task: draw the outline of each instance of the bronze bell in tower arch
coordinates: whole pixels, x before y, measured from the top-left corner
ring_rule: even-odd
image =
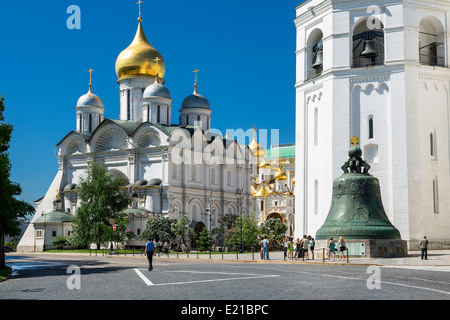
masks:
[[[375,42],[373,39],[371,40],[365,40],[364,43],[364,49],[361,53],[360,56],[362,57],[369,58],[373,58],[378,56],[379,55],[376,49]]]

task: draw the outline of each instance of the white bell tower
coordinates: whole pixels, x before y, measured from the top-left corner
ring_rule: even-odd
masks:
[[[417,248],[418,243],[425,234],[434,243],[450,246],[450,235],[445,226],[450,225],[450,160],[449,59],[449,34],[447,22],[450,17],[450,1],[394,0],[387,1],[309,0],[297,6],[295,24],[297,32],[296,69],[296,228],[296,238],[306,234],[314,236],[325,220],[330,209],[333,181],[342,174],[341,166],[348,158],[349,141],[354,135],[359,138],[364,160],[371,165],[371,174],[379,178],[383,204],[389,219],[399,230],[403,239],[409,241],[410,248]]]

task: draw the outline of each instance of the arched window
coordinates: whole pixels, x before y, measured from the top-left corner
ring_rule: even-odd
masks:
[[[371,17],[371,19],[365,18],[356,24],[353,30],[353,68],[372,66],[384,64],[384,37],[383,24],[376,17]]]
[[[130,120],[131,118],[131,92],[129,88],[127,91],[127,120]]]
[[[445,61],[444,57],[445,55],[444,42],[445,36],[443,27],[441,22],[437,18],[429,16],[422,19],[419,25],[419,59],[420,63],[424,65],[436,66],[445,67]]]
[[[433,130],[430,134],[429,138],[430,140],[430,155],[434,161],[435,160],[437,159],[437,139],[435,130]]]
[[[89,123],[88,121],[89,127],[89,131],[91,134],[92,130],[92,114],[89,114],[88,119]]]
[[[158,124],[160,121],[160,105],[157,105],[157,108],[156,121]]]
[[[192,207],[192,221],[198,221],[197,218],[197,207],[198,206],[194,205]]]
[[[368,125],[368,137],[369,139],[373,139],[374,137],[374,123],[373,116],[369,116]]]

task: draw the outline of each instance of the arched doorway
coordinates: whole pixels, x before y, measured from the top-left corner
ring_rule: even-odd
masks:
[[[193,221],[190,226],[190,227],[194,229],[195,235],[195,239],[193,239],[192,246],[193,248],[197,247],[197,242],[199,239],[199,235],[202,230],[206,227],[204,223],[201,221]]]
[[[273,212],[268,215],[266,220],[269,219],[278,219],[282,221],[284,223],[286,223],[286,219],[285,219],[284,215],[278,212]]]

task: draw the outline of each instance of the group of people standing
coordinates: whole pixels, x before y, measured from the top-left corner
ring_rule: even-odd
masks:
[[[311,255],[311,259],[314,260],[314,255],[315,241],[313,237],[304,235],[301,241],[298,237],[295,241],[292,237],[285,237],[285,259],[290,260],[294,260],[303,259],[310,260],[309,252]]]
[[[293,237],[285,237],[285,251],[284,255],[286,260],[296,260],[301,259],[305,260],[314,259],[314,255],[315,241],[313,237],[309,236],[303,235],[303,240],[298,238],[294,241]],[[342,235],[336,243],[332,236],[328,241],[327,249],[327,257],[330,261],[332,257],[335,262],[336,252],[337,250],[340,253],[339,260],[345,260],[345,251],[347,250],[346,243]]]
[[[331,257],[333,257],[333,261],[335,261],[335,257],[336,251],[338,251],[339,249],[340,255],[339,260],[345,260],[345,256],[344,253],[346,249],[347,251],[346,243],[343,237],[341,236],[338,241],[337,245],[332,236],[328,241],[328,260],[331,260]]]

